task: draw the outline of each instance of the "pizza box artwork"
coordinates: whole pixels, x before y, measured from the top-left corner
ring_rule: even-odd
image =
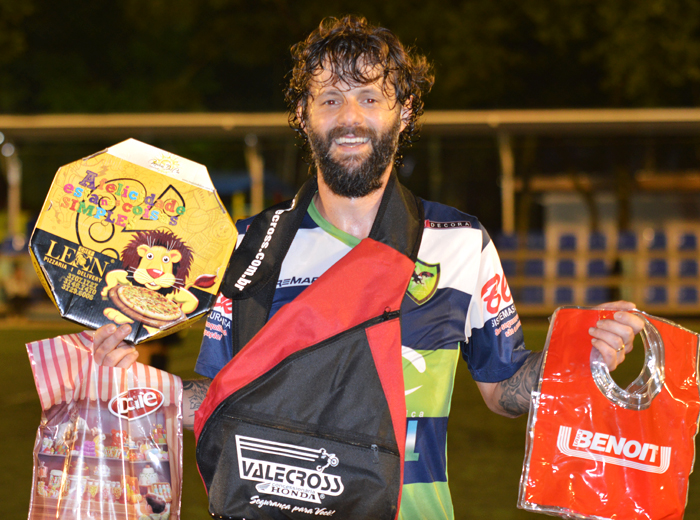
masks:
[[[135,343],[163,336],[184,328],[206,313],[213,305],[237,236],[235,228],[218,195],[204,166],[130,138],[95,155],[71,163],[58,170],[39,216],[29,244],[34,266],[45,288],[63,317],[95,329],[108,323],[131,323],[132,331],[126,340]]]

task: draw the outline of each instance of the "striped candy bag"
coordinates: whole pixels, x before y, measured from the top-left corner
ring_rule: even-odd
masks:
[[[141,515],[179,520],[180,515],[182,468],[182,382],[177,376],[137,363],[126,369],[99,366],[93,361],[91,333],[84,332],[26,344],[43,413],[34,448],[34,471],[29,513],[29,519],[50,518],[110,520],[137,520]]]

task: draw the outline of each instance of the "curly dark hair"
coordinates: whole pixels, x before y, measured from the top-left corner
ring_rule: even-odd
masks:
[[[330,66],[333,82],[340,80],[359,85],[371,83],[383,76],[385,91],[393,89],[398,103],[403,105],[410,101],[410,113],[406,127],[399,136],[399,145],[395,160],[397,167],[401,164],[401,150],[416,140],[419,132],[418,120],[424,111],[424,97],[431,89],[434,82],[433,68],[425,56],[418,54],[413,48],[405,48],[394,34],[387,29],[370,24],[364,17],[348,15],[340,19],[332,17],[324,18],[318,27],[304,40],[292,46],[293,69],[289,74],[289,82],[284,96],[289,109],[289,124],[303,140],[306,154],[310,158],[308,138],[302,126],[307,114],[310,81],[326,66]],[[301,119],[297,113],[297,107],[301,107]]]
[[[144,497],[146,501],[151,508],[153,513],[159,514],[163,512],[166,508],[166,504],[164,500],[157,496],[152,494],[148,494]]]

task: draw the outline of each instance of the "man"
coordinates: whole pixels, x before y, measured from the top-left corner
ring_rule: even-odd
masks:
[[[292,47],[294,67],[287,93],[291,125],[301,134],[309,148],[318,187],[282,265],[269,316],[291,300],[371,233],[384,195],[398,186],[393,168],[399,157],[399,147],[409,143],[416,131],[416,123],[423,110],[423,97],[432,87],[433,76],[427,60],[406,50],[392,33],[355,16],[326,20],[304,41]],[[415,269],[401,306],[407,429],[404,482],[400,512],[402,518],[454,518],[446,474],[446,429],[456,363],[461,351],[489,409],[511,418],[528,412],[531,392],[538,381],[542,355],[525,350],[520,324],[494,245],[476,218],[440,204],[423,201],[424,223]],[[600,351],[610,369],[614,369],[631,349],[634,335],[642,329],[642,320],[627,311],[635,307],[627,301],[607,305],[617,310],[613,320],[603,320],[590,330],[592,345]],[[129,328],[108,325],[95,332],[95,358],[100,363],[125,367],[136,361],[136,352],[122,341]],[[206,336],[195,368],[202,376],[213,378],[236,352],[229,332],[219,340]],[[184,427],[192,427],[194,414],[205,395],[211,379],[185,382]],[[212,325],[231,326],[230,301],[221,296],[209,317]],[[241,240],[251,220],[238,223]]]

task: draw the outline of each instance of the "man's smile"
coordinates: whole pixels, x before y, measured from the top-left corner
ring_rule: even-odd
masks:
[[[335,150],[341,153],[351,154],[354,156],[359,153],[365,153],[367,149],[371,146],[371,138],[368,136],[357,136],[353,134],[347,134],[345,135],[333,138],[332,141]]]
[[[356,146],[361,145],[366,143],[371,139],[368,137],[342,136],[344,137],[338,137],[333,140],[335,144],[345,146]]]
[[[314,162],[325,183],[334,194],[349,198],[363,197],[381,188],[383,176],[388,175],[396,152],[401,124],[399,110],[387,110],[366,114],[364,124],[353,120],[348,124],[324,110],[317,111],[318,119],[312,118],[308,119],[306,128]],[[365,88],[357,87],[344,91],[345,98],[352,99],[356,97],[362,98]],[[313,99],[324,99],[322,92]]]

